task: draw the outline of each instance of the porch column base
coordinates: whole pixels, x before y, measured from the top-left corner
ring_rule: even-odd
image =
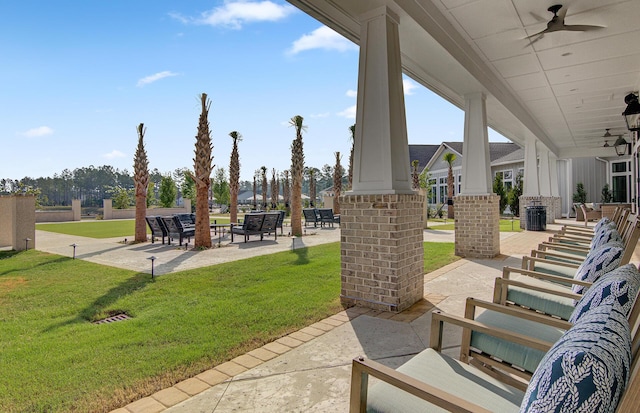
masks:
[[[454,198],[455,212],[455,254],[460,257],[471,258],[493,258],[500,253],[499,221],[500,215],[499,204],[500,196],[493,194],[486,195],[459,195]]]
[[[343,305],[351,306],[355,305],[383,311],[401,312],[423,298],[424,291],[423,234],[424,221],[423,216],[425,197],[417,194],[361,195],[351,195],[347,194],[340,197],[341,211],[341,300]]]
[[[523,196],[519,196],[520,229],[526,229],[526,207],[531,205],[535,201],[537,205],[541,205],[546,207],[546,224],[554,224],[556,218],[560,218],[562,213],[562,201],[561,197],[545,196]]]

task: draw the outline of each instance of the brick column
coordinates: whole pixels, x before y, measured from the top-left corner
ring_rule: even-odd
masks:
[[[415,194],[391,194],[387,195],[345,195],[341,197],[341,273],[342,277],[341,300],[344,305],[356,305],[386,311],[400,312],[409,307],[423,297],[424,270],[423,257],[423,218],[422,213],[425,197]]]
[[[499,196],[494,194],[488,195],[459,195],[454,198],[455,210],[455,255],[470,258],[492,258],[500,254],[499,217]]]
[[[520,229],[526,229],[526,207],[531,206],[535,200],[536,205],[546,206],[546,224],[555,224],[555,217],[561,216],[561,197],[539,196],[526,196],[524,195],[519,197]]]

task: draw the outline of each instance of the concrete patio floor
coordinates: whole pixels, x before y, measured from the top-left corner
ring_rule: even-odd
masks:
[[[400,314],[380,312],[357,307],[348,309],[189,379],[118,409],[111,413],[190,412],[347,412],[348,408],[352,358],[363,355],[395,368],[428,346],[430,321],[433,308],[462,316],[465,299],[470,296],[490,300],[494,281],[505,265],[518,266],[522,257],[559,227],[563,220],[554,225],[548,225],[546,232],[501,233],[501,256],[488,260],[463,259],[425,275],[424,299]],[[131,245],[118,244],[118,240],[98,240],[82,239],[37,231],[37,249],[70,256],[72,252],[71,243],[78,244],[77,257],[98,263],[149,272],[149,265],[144,253],[158,257],[156,271],[162,274],[291,248],[291,238],[279,237],[277,241],[250,241],[247,246],[240,242],[207,251],[193,252],[157,244]],[[304,245],[339,241],[339,228],[308,230],[309,235],[303,238]],[[461,330],[450,326],[445,328],[444,351],[453,356],[458,356]],[[453,231],[425,230],[425,241],[453,241]],[[632,258],[637,262],[638,254]]]

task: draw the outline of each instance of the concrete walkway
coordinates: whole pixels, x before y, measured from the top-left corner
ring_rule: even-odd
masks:
[[[505,265],[519,266],[520,259],[559,226],[550,224],[546,232],[501,233],[501,255],[491,260],[460,260],[425,276],[425,298],[401,314],[388,313],[358,308],[351,308],[252,351],[168,388],[119,408],[111,413],[190,412],[347,412],[352,358],[362,355],[394,368],[428,346],[431,312],[435,308],[462,316],[466,297],[490,299],[494,280]],[[123,245],[120,239],[98,240],[61,235],[37,231],[37,249],[69,256],[73,250],[69,245],[77,243],[77,257],[94,262],[150,273],[150,264],[146,258],[152,254],[157,257],[156,273],[160,274],[290,249],[291,238],[279,236],[278,241],[251,241],[247,244],[222,242],[222,248],[195,252],[159,244]],[[339,241],[339,228],[310,230],[302,240],[307,246]],[[460,340],[460,330],[449,326],[445,330],[444,351],[456,356]],[[425,230],[425,241],[454,242],[453,231],[441,231]]]

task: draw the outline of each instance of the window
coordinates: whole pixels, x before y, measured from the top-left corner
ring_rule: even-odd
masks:
[[[461,174],[459,175],[458,176],[458,180],[457,178],[458,183],[457,188],[457,193],[459,194],[461,191],[461,184],[462,178]]]
[[[616,163],[612,163],[612,172],[615,173],[622,173],[627,171],[627,163],[625,162],[614,162]]]
[[[430,179],[428,182],[428,187],[431,188],[431,192],[428,201],[429,204],[435,204],[436,202],[437,196],[437,192],[436,179]]]
[[[445,203],[447,190],[446,179],[445,177],[441,177],[440,179],[439,177],[439,200],[438,202],[442,204]]]

